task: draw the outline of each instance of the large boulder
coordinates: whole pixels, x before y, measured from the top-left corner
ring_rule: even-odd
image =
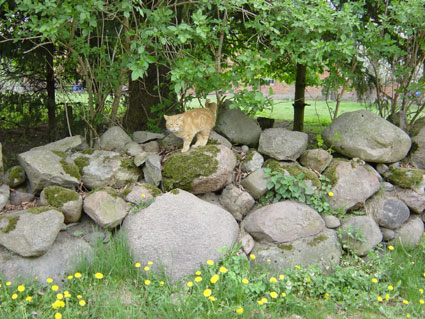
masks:
[[[0,185],[0,211],[5,207],[10,198],[10,190],[8,186],[4,184],[2,185]]]
[[[81,152],[76,152],[71,156],[80,170],[82,176],[82,180],[85,186],[91,189],[99,188],[108,186],[116,188],[120,188],[130,183],[138,181],[142,173],[134,163],[134,159],[126,157],[117,152],[100,150],[95,150],[91,149]]]
[[[350,158],[359,158],[367,162],[386,163],[396,162],[404,158],[407,154],[411,146],[411,141],[409,136],[401,129],[375,114],[365,110],[359,110],[359,111],[343,113],[326,128],[322,132],[322,136],[326,144],[336,150],[337,152]]]
[[[288,200],[265,206],[256,210],[250,214],[244,219],[243,224],[244,229],[258,241],[265,241],[273,243],[284,243],[307,237],[316,235],[325,229],[325,223],[319,214],[313,209],[305,204]]]
[[[154,261],[154,270],[159,271],[164,267],[167,274],[172,281],[176,281],[185,276],[191,274],[209,259],[218,261],[225,252],[224,247],[230,249],[237,239],[239,227],[231,214],[217,206],[206,202],[189,193],[182,190],[175,190],[156,198],[153,204],[140,212],[128,215],[121,228],[125,234],[131,251],[136,261],[143,263]]]
[[[20,164],[25,170],[30,186],[30,191],[35,194],[42,190],[44,188],[51,185],[57,185],[69,188],[74,188],[79,184],[81,177],[79,170],[73,161],[62,152],[58,151],[53,151],[41,149],[31,150],[18,155],[18,159]]]
[[[277,160],[287,160],[294,161],[307,149],[308,141],[308,135],[302,132],[292,131],[282,128],[271,128],[263,131],[260,136],[259,142],[259,146],[258,151],[261,153]]]
[[[367,169],[367,167],[354,161],[350,161],[334,159],[327,169],[324,171],[324,175],[330,179],[333,186],[332,186],[331,192],[334,196],[330,197],[331,205],[335,208],[343,208],[347,210],[353,208],[363,203],[375,193],[379,190],[380,186],[379,180],[375,173]]]
[[[268,266],[278,271],[287,268],[292,268],[296,266],[302,266],[317,265],[323,270],[328,270],[339,264],[342,254],[338,239],[335,231],[327,229],[326,229],[315,235],[294,240],[290,242],[277,245],[265,242],[256,242],[252,252],[256,257],[255,261]]]
[[[344,248],[352,251],[359,256],[365,256],[368,252],[374,248],[382,241],[383,237],[379,227],[372,217],[368,216],[356,216],[352,215],[343,219],[341,228],[339,229],[341,242]]]
[[[39,207],[22,211],[18,211],[0,216],[0,244],[21,256],[27,257],[40,256],[44,254],[49,250],[56,238],[64,222],[64,217],[62,213],[54,208],[46,207]]]
[[[419,194],[424,195],[425,193],[425,170],[403,167],[391,167],[384,173],[384,177],[393,184],[398,186],[402,188],[411,189]]]
[[[255,120],[250,118],[239,109],[235,108],[236,109],[227,109],[219,114],[216,122],[215,129],[218,133],[222,134],[234,144],[238,144],[247,145],[252,147],[256,147],[260,138],[261,128]]]
[[[395,237],[394,241],[401,244],[406,247],[413,248],[419,245],[421,239],[424,232],[424,223],[418,215],[412,215],[408,221],[395,231]]]
[[[112,189],[105,189],[99,190],[89,194],[84,201],[83,208],[86,214],[90,216],[97,224],[103,228],[111,230],[121,224],[122,220],[128,215],[129,207],[125,201]]]
[[[46,150],[63,152],[67,152],[80,147],[83,145],[84,141],[80,135],[76,135],[76,136],[67,137],[65,138],[48,144],[33,148],[30,150]]]
[[[175,153],[168,158],[164,164],[162,173],[163,177],[163,184],[164,190],[168,191],[175,188],[179,188],[189,191],[194,194],[201,194],[216,191],[221,189],[232,182],[233,178],[233,170],[236,165],[236,157],[230,149],[221,145],[208,145],[201,147],[192,149],[186,153]]]
[[[40,202],[42,205],[55,207],[63,213],[65,219],[65,223],[72,223],[76,222],[80,219],[82,211],[83,201],[81,195],[75,191],[63,187],[57,186],[49,186],[44,188],[40,195]]]
[[[130,137],[121,127],[117,126],[113,126],[101,135],[99,142],[100,147],[110,149],[116,150],[122,152],[126,151],[125,150],[125,146],[126,144],[131,142],[132,140]]]

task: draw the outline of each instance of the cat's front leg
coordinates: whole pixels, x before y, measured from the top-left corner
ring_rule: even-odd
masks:
[[[187,139],[185,138],[184,140],[183,147],[181,152],[187,152],[189,150],[192,139]]]

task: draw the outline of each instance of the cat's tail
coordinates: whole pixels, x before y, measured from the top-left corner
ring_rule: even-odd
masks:
[[[209,109],[215,114],[217,109],[217,104],[214,102],[210,102],[208,98],[205,103],[205,106]]]

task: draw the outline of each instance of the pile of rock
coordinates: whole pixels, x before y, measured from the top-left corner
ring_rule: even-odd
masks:
[[[217,121],[216,132],[212,132],[208,145],[185,153],[171,151],[181,148],[181,140],[173,136],[136,131],[131,139],[120,127],[112,127],[101,136],[95,148],[89,149],[80,136],[70,137],[18,155],[20,165],[1,173],[3,182],[0,188],[0,208],[22,205],[35,199],[38,207],[0,213],[0,271],[10,280],[18,276],[61,277],[83,252],[90,257],[93,241],[107,240],[109,232],[119,227],[125,234],[133,254],[139,262],[155,261],[158,266],[164,266],[171,279],[177,280],[192,272],[208,259],[218,260],[226,249],[240,241],[245,254],[255,253],[257,262],[270,264],[278,268],[300,265],[318,264],[324,269],[338,264],[344,247],[362,256],[383,241],[416,246],[424,232],[425,172],[417,157],[425,146],[419,138],[414,139],[414,149],[410,136],[397,127],[367,111],[345,113],[321,133],[324,140],[335,153],[321,149],[307,149],[308,138],[307,134],[276,127],[262,130],[257,123],[238,110],[226,110]],[[321,187],[320,174],[328,177],[332,184],[330,200],[332,207],[346,212],[341,216],[323,216],[307,205],[289,200],[262,207],[257,201],[268,191],[264,166],[295,177],[302,172],[306,182],[312,189],[319,191]],[[415,127],[415,136],[421,136],[422,128]],[[365,215],[349,214],[361,210]]]

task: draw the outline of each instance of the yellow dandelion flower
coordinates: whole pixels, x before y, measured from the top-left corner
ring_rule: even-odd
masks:
[[[391,298],[390,297],[387,293],[385,296],[385,300],[387,301]]]
[[[271,263],[271,260],[269,259],[267,259],[267,263]]]
[[[211,296],[210,295],[209,300],[214,301],[217,299],[213,296]]]
[[[219,268],[219,272],[224,274],[225,273],[228,271],[226,267],[222,266]]]
[[[404,303],[402,304],[408,305],[409,303],[409,301],[405,299],[404,298],[402,302]]]
[[[271,277],[269,280],[270,283],[274,283],[278,282],[276,278],[275,277]]]
[[[378,296],[377,299],[380,303],[381,302],[383,301],[383,298],[380,296]]]
[[[256,257],[254,254],[250,254],[249,258],[250,256],[250,259],[254,260]]]
[[[423,295],[424,291],[421,287],[418,291],[419,291],[421,295],[422,293]]]
[[[279,280],[284,280],[285,276],[282,274],[280,275],[279,276]]]
[[[56,297],[58,300],[62,300],[64,297],[62,293],[58,293],[56,296]]]
[[[374,283],[378,283],[378,280],[376,278],[372,278],[371,281]]]
[[[264,297],[260,300],[264,303],[262,304],[267,303],[268,303],[268,299]]]
[[[6,286],[10,286],[12,284],[9,280],[7,283],[6,281]]]
[[[64,297],[66,298],[70,298],[72,295],[68,292],[70,291],[64,291]]]
[[[274,291],[271,291],[273,292],[269,292],[271,293],[269,294],[271,298],[275,299],[276,298],[278,297],[278,293]]]
[[[189,281],[186,285],[188,286],[186,287],[190,287],[189,288],[193,286],[193,282]]]
[[[164,281],[160,281],[159,283],[161,287],[162,286],[165,284]]]
[[[207,260],[206,264],[207,262],[207,265],[211,266],[214,265],[214,261],[212,260]]]
[[[248,284],[249,282],[249,280],[245,278],[243,278],[242,281],[243,284]]]
[[[394,246],[390,245],[389,244],[388,249],[392,251],[393,250],[395,249]]]
[[[25,286],[23,285],[19,285],[17,289],[20,293],[21,292],[25,291]]]
[[[144,267],[144,271],[149,271],[150,269],[150,267],[146,266]]]
[[[307,283],[311,282],[311,278],[309,276],[306,280]]]
[[[150,285],[151,283],[151,281],[150,280],[146,280],[144,281],[145,285]]]
[[[200,276],[201,274],[201,270],[200,272],[199,270],[195,272],[195,275]]]
[[[206,289],[205,289],[203,293],[204,297],[210,297],[212,293],[212,290],[208,288]]]
[[[425,271],[423,274],[424,278],[425,276]]]
[[[53,292],[54,290],[54,292],[58,291],[59,287],[57,285],[53,285],[51,288]]]
[[[301,267],[297,265],[295,265],[295,268],[299,270],[301,269]]]
[[[56,313],[54,317],[56,319],[62,319],[62,314],[60,313]]]
[[[83,307],[84,306],[86,305],[86,301],[84,300],[79,300],[79,305]]]
[[[260,306],[263,305],[263,301],[262,300],[258,300],[257,302]]]
[[[152,261],[148,261],[147,264],[149,265],[153,265],[153,262]]]
[[[80,295],[77,295],[77,298],[80,299],[82,298],[82,295],[78,294]]]
[[[48,283],[52,283],[53,281],[53,279],[51,278],[47,278],[46,281]]]
[[[73,275],[68,275],[67,278],[69,280],[73,279]]]
[[[197,277],[196,276],[194,280],[196,281],[194,282],[201,282],[202,281],[202,277],[198,276]]]
[[[406,318],[410,318],[411,317],[410,314],[406,314]]]
[[[391,291],[394,289],[392,285],[388,285],[387,289]]]
[[[244,310],[243,307],[240,307],[236,309],[236,313],[239,314],[243,314]]]
[[[25,300],[25,301],[30,302],[32,301],[33,297],[31,296],[27,296]]]
[[[329,300],[331,296],[330,295],[329,293],[325,293],[324,298],[326,299],[324,300]]]
[[[219,276],[216,274],[212,276],[210,280],[211,283],[214,284],[219,280]]]
[[[13,293],[11,297],[13,300],[18,298],[18,296],[15,292],[14,295]]]
[[[144,198],[147,196],[145,194],[141,194],[141,197]]]
[[[411,261],[411,264],[414,265],[416,263],[413,261]]]
[[[81,278],[82,276],[83,275],[79,272],[76,272],[74,275],[75,278]]]
[[[102,279],[104,276],[102,273],[98,272],[93,276],[97,279]]]
[[[328,192],[328,196],[331,197],[335,196],[334,195],[334,193],[332,192]]]
[[[284,292],[282,292],[281,295],[281,297],[285,297],[288,295]]]
[[[425,304],[425,300],[421,299],[419,301],[420,304]]]
[[[141,266],[142,265],[138,262],[135,263],[135,268],[140,268]]]

